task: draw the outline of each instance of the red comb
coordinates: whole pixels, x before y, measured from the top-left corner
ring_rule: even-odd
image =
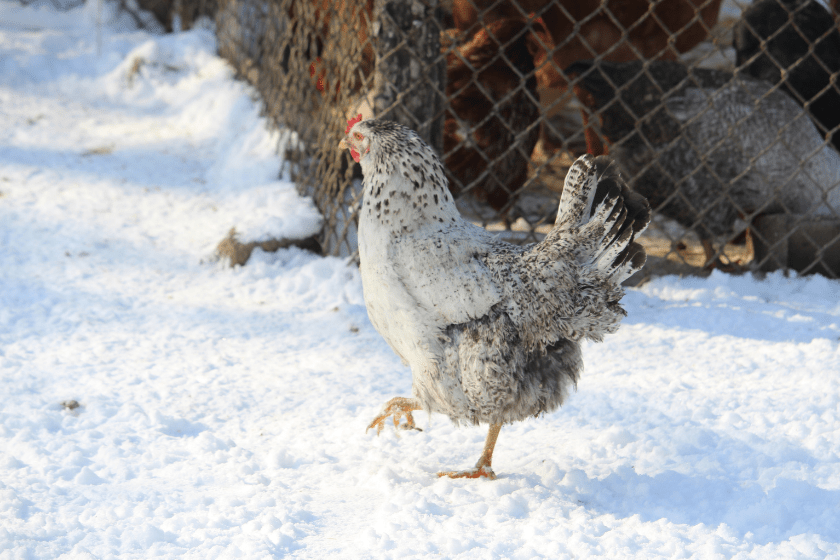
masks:
[[[356,124],[362,120],[362,114],[360,113],[354,118],[352,118],[347,121],[347,127],[344,134],[348,134],[352,127]]]

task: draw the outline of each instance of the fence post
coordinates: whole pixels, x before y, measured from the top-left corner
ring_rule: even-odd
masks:
[[[446,72],[445,60],[440,54],[440,29],[435,18],[439,0],[377,0],[375,7],[376,22],[374,26],[376,58],[374,113],[376,117],[398,122],[413,129],[441,156],[443,146],[443,121]]]

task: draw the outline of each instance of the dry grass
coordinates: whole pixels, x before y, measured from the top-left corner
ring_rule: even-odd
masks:
[[[255,248],[259,248],[267,252],[276,252],[277,250],[293,246],[313,252],[317,254],[322,254],[322,249],[316,235],[303,239],[290,239],[284,238],[267,240],[258,242],[254,241],[244,243],[238,240],[236,231],[233,227],[229,232],[228,236],[217,245],[216,252],[217,258],[227,260],[231,267],[238,265],[242,266],[246,264]]]

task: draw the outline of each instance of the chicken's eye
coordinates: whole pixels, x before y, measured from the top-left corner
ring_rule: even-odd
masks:
[[[360,141],[363,139],[363,135],[362,134],[357,132],[358,133],[354,133],[354,138],[359,141]]]

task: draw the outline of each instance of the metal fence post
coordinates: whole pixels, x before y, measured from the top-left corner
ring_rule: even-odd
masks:
[[[442,154],[443,133],[444,94],[446,75],[445,59],[440,55],[440,32],[435,13],[438,7],[438,0],[377,0],[375,7],[376,62],[374,112],[377,117],[398,122],[415,130],[438,154]]]

